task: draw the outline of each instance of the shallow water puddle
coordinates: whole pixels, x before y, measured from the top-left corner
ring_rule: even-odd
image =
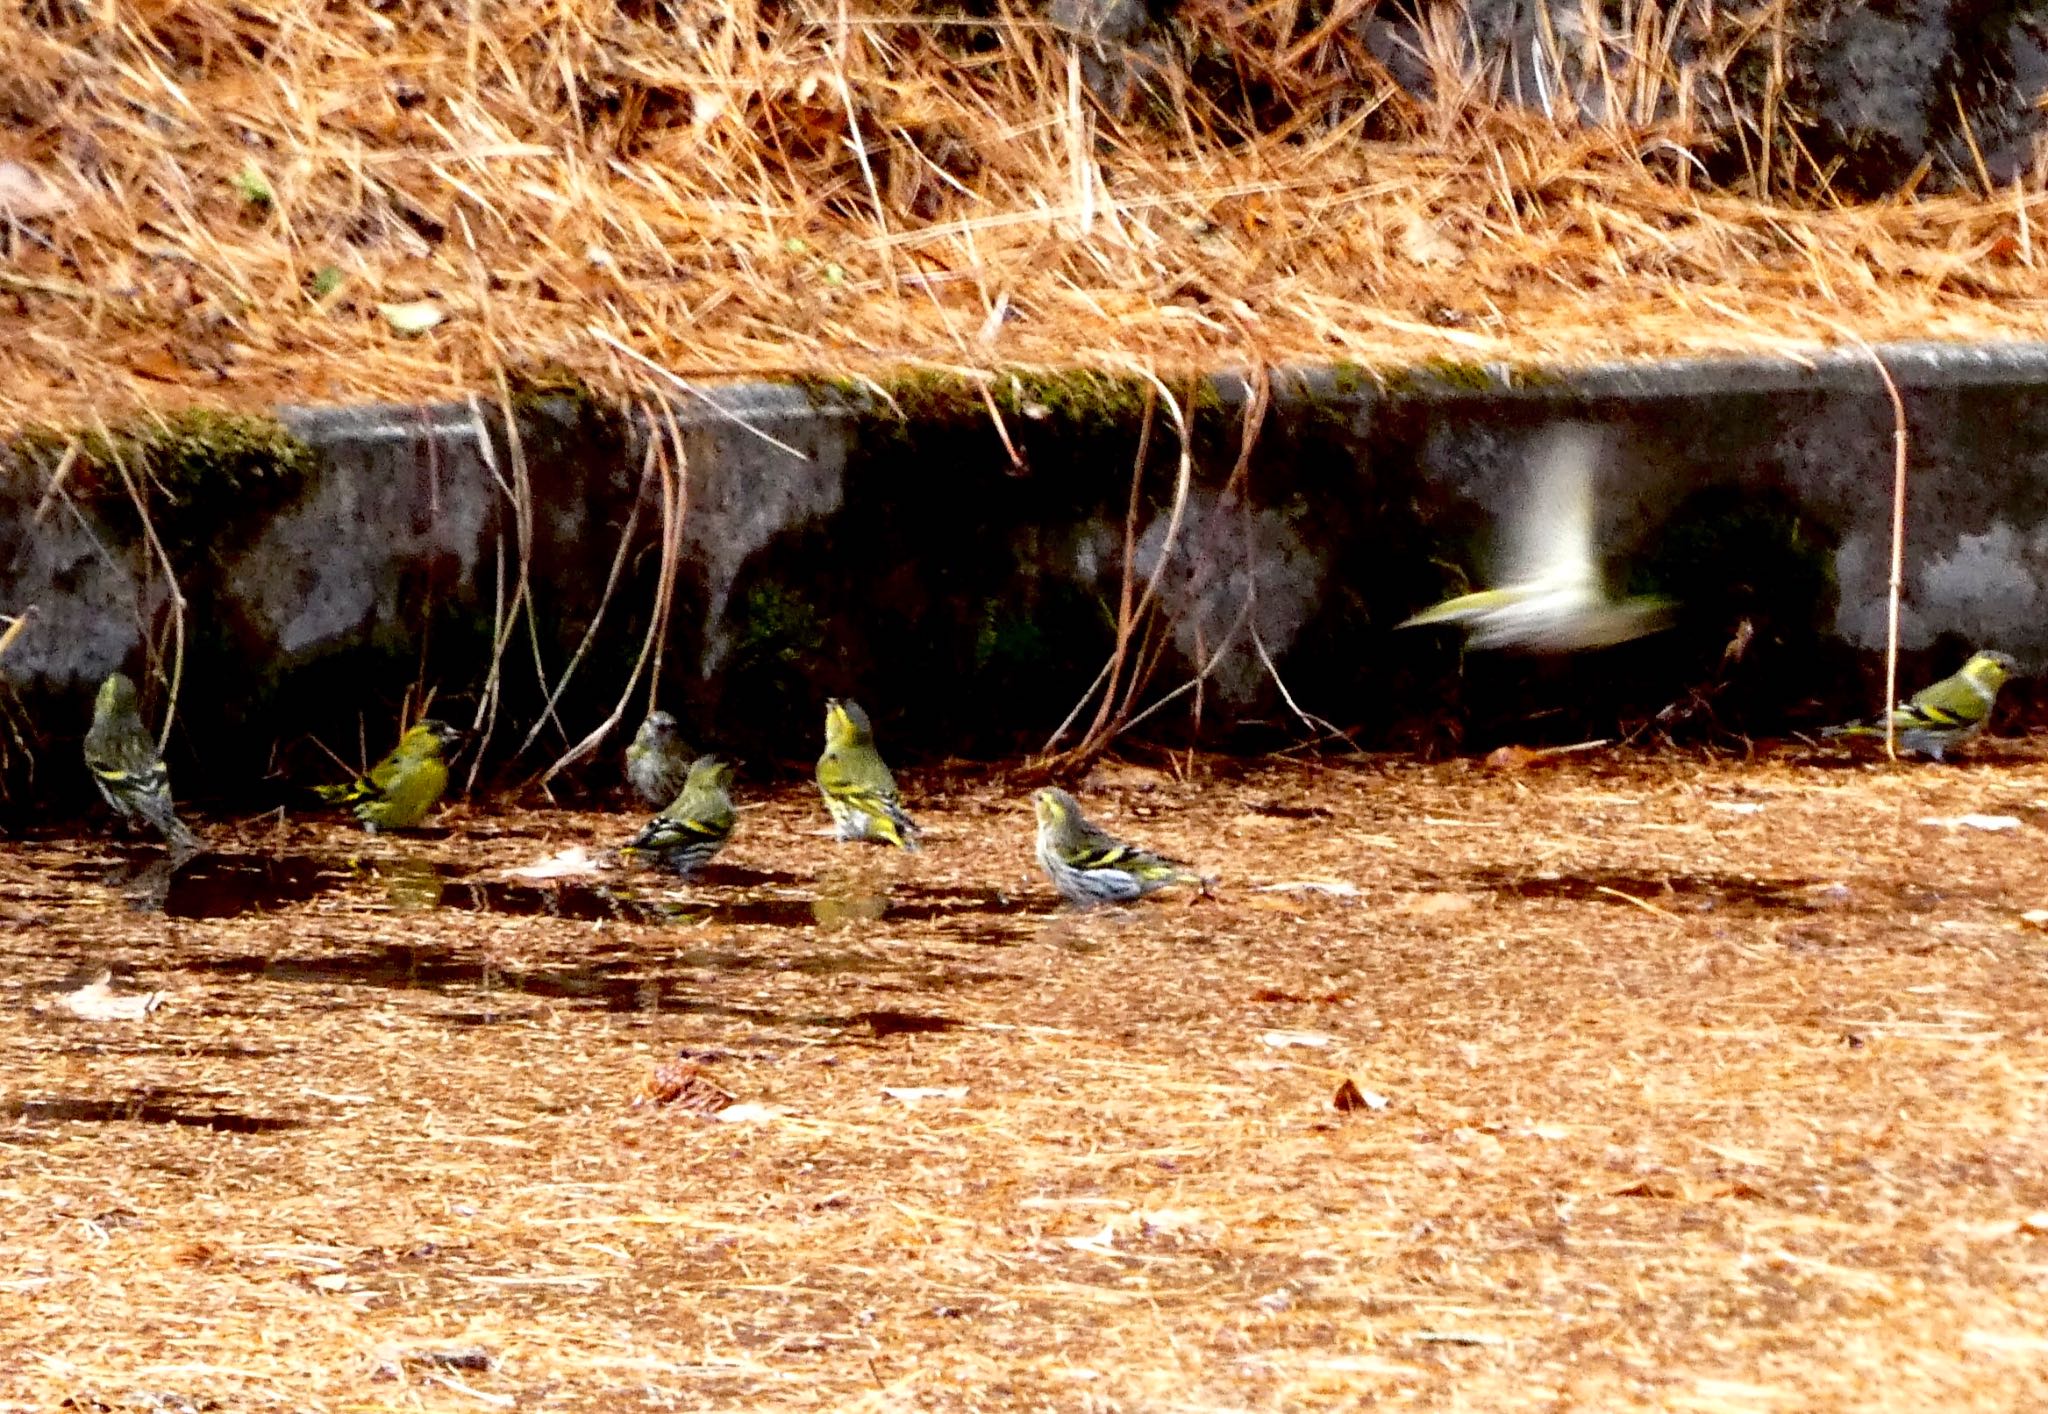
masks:
[[[469,876],[454,867],[429,859],[374,859],[292,855],[205,854],[179,864],[155,853],[112,862],[102,859],[59,864],[47,871],[54,880],[105,887],[137,909],[182,919],[227,919],[284,909],[366,885],[368,906],[400,911],[452,910],[512,917],[549,917],[565,921],[697,926],[709,924],[831,931],[869,922],[943,922],[951,919],[1000,918],[1028,913],[1041,906],[993,889],[901,892],[860,886],[794,891],[795,876],[713,866],[686,896],[664,887],[660,874],[624,874],[617,883],[564,880],[543,885]],[[782,887],[782,895],[726,894],[727,889],[759,890],[764,885]],[[989,942],[1007,941],[1008,929],[973,929]]]
[[[87,1098],[72,1096],[32,1097],[0,1103],[0,1117],[31,1125],[73,1122],[102,1123],[130,1122],[207,1129],[223,1133],[262,1134],[305,1128],[307,1121],[282,1117],[254,1115],[221,1108],[213,1102],[228,1097],[215,1092],[149,1088],[113,1097]]]
[[[1729,874],[1655,874],[1603,871],[1566,875],[1510,875],[1503,871],[1480,871],[1473,879],[1496,893],[1520,899],[1582,901],[1622,904],[1648,902],[1662,907],[1704,912],[1730,905],[1803,912],[1825,909],[1835,901],[1809,879],[1780,879]]]
[[[195,959],[186,965],[190,971],[305,986],[369,987],[451,993],[475,1000],[497,997],[559,1001],[619,1013],[714,1013],[758,1021],[841,1027],[870,1023],[871,1014],[796,1017],[707,997],[702,974],[793,971],[813,976],[884,975],[914,981],[923,988],[947,988],[988,980],[996,973],[929,965],[922,955],[905,956],[848,951],[794,956],[709,947],[650,954],[645,950],[610,949],[586,955],[578,965],[529,967],[502,965],[469,949],[391,945],[374,951],[326,952],[309,956],[246,955]],[[514,1017],[489,1006],[481,1012],[453,1014],[443,1019],[477,1025]],[[945,1029],[908,1024],[887,1028],[886,1023],[876,1030]]]

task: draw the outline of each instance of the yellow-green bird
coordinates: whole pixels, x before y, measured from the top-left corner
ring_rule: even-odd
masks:
[[[640,798],[657,809],[667,806],[684,788],[693,767],[691,756],[672,714],[657,710],[648,715],[625,752],[625,771],[629,785]]]
[[[1455,624],[1465,628],[1469,650],[1506,649],[1542,653],[1566,653],[1611,646],[1669,627],[1674,606],[1653,596],[1614,600],[1603,585],[1594,533],[1597,506],[1596,473],[1600,447],[1592,428],[1570,425],[1552,432],[1540,444],[1522,507],[1501,527],[1504,550],[1501,579],[1495,587],[1454,597],[1412,615],[1397,627]]]
[[[641,857],[688,878],[720,852],[728,841],[736,819],[730,791],[735,769],[722,759],[708,755],[697,759],[689,768],[686,782],[672,802],[649,822],[620,852]]]
[[[460,742],[463,733],[440,720],[426,719],[406,731],[393,751],[376,764],[366,776],[344,785],[315,786],[316,792],[327,801],[351,807],[365,828],[371,832],[415,827],[439,800],[450,777],[443,753]]]
[[[918,829],[901,807],[900,794],[891,774],[875,746],[871,722],[862,708],[851,700],[833,699],[826,703],[825,748],[817,764],[816,778],[839,840],[885,843],[907,850],[918,850]]]
[[[199,838],[176,816],[169,788],[168,775],[155,741],[141,722],[136,686],[127,676],[117,671],[106,678],[97,693],[93,718],[83,744],[84,760],[100,793],[124,819],[142,821],[157,831],[179,853],[192,853],[202,847]]]
[[[1085,907],[1105,902],[1129,902],[1176,883],[1193,883],[1207,889],[1209,882],[1177,861],[1114,838],[1084,817],[1075,798],[1063,790],[1045,787],[1033,796],[1037,824],[1036,851],[1038,860],[1058,891],[1071,902]]]
[[[1823,736],[1885,737],[1888,717],[1900,750],[1926,755],[1939,762],[1948,750],[1974,738],[1987,724],[2001,686],[2019,670],[2015,660],[2003,652],[1981,651],[1974,654],[1958,672],[1918,692],[1885,716],[1826,729]]]

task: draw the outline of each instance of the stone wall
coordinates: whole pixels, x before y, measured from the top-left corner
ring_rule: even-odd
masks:
[[[860,697],[903,760],[1035,749],[1093,680],[1113,642],[1143,387],[1081,377],[1001,388],[1007,448],[979,395],[935,380],[873,394],[823,387],[745,385],[680,404],[651,426],[563,397],[522,400],[514,438],[490,407],[284,412],[285,444],[310,451],[277,475],[89,453],[50,491],[62,444],[44,439],[15,447],[0,492],[0,612],[34,603],[38,618],[0,660],[11,803],[80,800],[86,783],[71,767],[94,684],[116,665],[147,679],[159,711],[175,642],[168,560],[185,603],[184,667],[172,760],[184,795],[266,800],[336,769],[314,738],[349,760],[389,739],[406,696],[433,689],[438,712],[464,724],[477,714],[500,635],[497,723],[484,779],[524,780],[611,710],[647,638],[661,559],[661,445],[684,448],[678,579],[658,693],[697,739],[740,753],[757,773],[804,768],[825,695]],[[1300,732],[1276,686],[1365,745],[1430,747],[1614,733],[1705,687],[1712,712],[1675,717],[1679,731],[1782,731],[1871,706],[1875,651],[1882,645],[1893,447],[1891,406],[1866,356],[1846,352],[1813,363],[1729,360],[1546,373],[1441,367],[1383,384],[1343,369],[1280,376],[1250,457],[1238,466],[1246,384],[1223,376],[1195,395],[1191,490],[1169,538],[1179,447],[1168,420],[1155,417],[1131,540],[1140,584],[1155,578],[1163,613],[1156,693],[1209,666],[1200,700],[1204,741],[1256,749]],[[1885,349],[1910,411],[1913,482],[1902,636],[1911,673],[1942,671],[1978,642],[2048,667],[2048,347]],[[1654,639],[1564,662],[1461,654],[1454,634],[1394,629],[1413,609],[1485,576],[1497,517],[1519,497],[1534,440],[1561,419],[1604,428],[1600,535],[1615,584],[1679,597],[1680,626]],[[580,644],[584,651],[550,728],[513,757]],[[1191,693],[1149,725],[1169,741],[1191,731]],[[1746,620],[1754,633],[1743,661],[1724,668],[1723,649]],[[518,602],[523,540],[531,610]],[[644,682],[622,731],[645,709]]]

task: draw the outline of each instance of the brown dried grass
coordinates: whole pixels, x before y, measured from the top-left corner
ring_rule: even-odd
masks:
[[[157,1098],[167,1109],[301,1121],[301,1129],[229,1134],[198,1124],[7,1121],[0,1141],[0,1406],[93,1408],[1311,1409],[1397,1401],[1435,1409],[1984,1410],[2038,1407],[2048,1395],[2048,1151],[2041,1143],[2048,990],[2023,910],[2039,903],[2048,757],[2004,742],[1958,768],[1850,767],[1791,750],[1744,763],[1676,756],[1573,757],[1515,772],[1472,764],[1204,765],[1198,783],[1105,764],[1083,792],[1108,824],[1222,871],[1218,898],[1058,916],[1028,863],[1026,810],[1001,785],[909,778],[932,848],[913,858],[829,846],[807,792],[780,792],[744,816],[727,876],[688,893],[718,902],[892,894],[898,915],[839,927],[590,922],[418,908],[422,858],[477,878],[567,844],[620,838],[627,815],[450,813],[448,839],[370,841],[321,822],[214,824],[241,849],[374,859],[380,873],[269,916],[168,923],[55,871],[81,849],[58,841],[0,852],[0,948],[18,1004],[0,1035],[4,1102]],[[172,995],[149,1022],[94,1024],[31,1011],[28,1002],[88,954]],[[631,1103],[655,1066],[683,1051],[710,1083],[779,1117],[732,1125]],[[622,1011],[517,982],[582,974],[638,993]],[[2020,815],[2018,834],[1946,832],[1916,822],[1976,810]],[[1348,879],[1358,899],[1258,892],[1262,882]],[[1340,1077],[1388,1098],[1384,1111],[1334,1112]],[[953,1030],[880,1034],[871,1013],[947,1018]],[[349,958],[413,961],[413,976],[351,981]],[[1009,915],[980,908],[992,888],[1044,906]],[[1274,1048],[1268,1031],[1324,1033],[1327,1048]],[[881,1087],[966,1088],[906,1103]]]
[[[0,154],[49,176],[74,208],[8,231],[0,291],[14,333],[0,350],[0,424],[160,407],[495,396],[498,369],[553,365],[620,392],[641,378],[599,334],[691,377],[1043,365],[1173,369],[1344,360],[1385,368],[1433,358],[1573,361],[1741,349],[1797,355],[1850,329],[1867,339],[2042,336],[2047,288],[2034,240],[2048,196],[2037,190],[1834,206],[1820,174],[1801,174],[1772,111],[1749,120],[1755,198],[1698,189],[1688,145],[1702,74],[1673,70],[1671,38],[1687,6],[1647,4],[1595,59],[1609,123],[1594,127],[1497,103],[1498,75],[1471,71],[1448,21],[1428,45],[1440,97],[1422,103],[1394,89],[1335,12],[1319,24],[1292,5],[1189,9],[1281,113],[1258,128],[1168,71],[1151,120],[1110,116],[1084,91],[1073,41],[1007,10],[977,29],[908,4],[615,5],[586,0],[484,4],[35,0],[0,17],[9,66]],[[436,300],[452,317],[417,339],[393,332],[376,306]],[[1737,43],[1761,44],[1785,22],[1781,5],[1726,21]],[[310,282],[331,266],[344,283],[316,298]]]

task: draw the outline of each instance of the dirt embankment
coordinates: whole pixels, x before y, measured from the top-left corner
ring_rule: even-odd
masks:
[[[2040,334],[2043,210],[2028,86],[2041,54],[2025,22],[1863,13],[1874,7],[1782,3],[1755,14],[1693,3],[1636,6],[1596,33],[1575,3],[1517,19],[1503,5],[1435,6],[1421,27],[1380,6],[1054,5],[1049,8],[611,3],[256,7],[205,0],[98,6],[39,0],[1,18],[0,203],[9,213],[0,278],[0,422],[77,425],[143,408],[498,395],[508,372],[565,369],[616,395],[667,384],[643,359],[683,374],[889,374],[910,366],[1091,365],[1180,369],[1294,360],[1405,367],[1427,358],[1516,360],[1801,347],[1838,340]]]

